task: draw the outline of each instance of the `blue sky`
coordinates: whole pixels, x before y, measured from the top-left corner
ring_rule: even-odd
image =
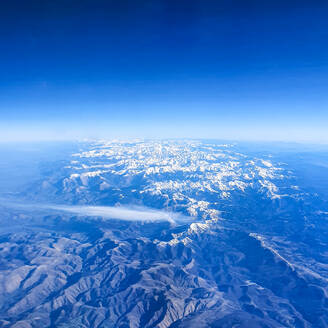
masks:
[[[0,54],[0,140],[29,140],[70,139],[90,137],[166,137],[213,138],[243,140],[271,140],[328,142],[328,1],[225,1],[195,0],[104,1],[94,0],[20,1],[14,0],[0,4],[0,29],[1,33]]]

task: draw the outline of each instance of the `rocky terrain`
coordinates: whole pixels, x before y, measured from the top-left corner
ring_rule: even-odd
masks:
[[[0,327],[121,327],[328,327],[328,255],[327,250],[328,212],[327,201],[321,196],[301,185],[295,169],[268,152],[246,152],[237,145],[198,141],[99,141],[79,143],[79,151],[64,159],[41,164],[41,177],[7,200],[1,200],[0,245]]]

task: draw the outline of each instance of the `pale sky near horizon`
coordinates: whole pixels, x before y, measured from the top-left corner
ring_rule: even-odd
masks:
[[[191,0],[173,1],[167,0],[117,1],[89,0],[27,1],[14,0],[0,4],[0,73],[0,141],[65,140],[69,139],[130,137],[161,138],[207,138],[241,140],[317,142],[328,143],[328,36],[328,1],[232,1]]]

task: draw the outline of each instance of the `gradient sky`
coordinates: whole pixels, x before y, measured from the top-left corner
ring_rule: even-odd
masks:
[[[0,1],[0,140],[40,140],[92,137],[165,137],[214,138],[240,140],[270,140],[328,142],[328,1],[285,1],[165,0],[105,0],[40,0]]]

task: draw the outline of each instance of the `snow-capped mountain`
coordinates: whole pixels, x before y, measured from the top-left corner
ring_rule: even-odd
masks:
[[[83,150],[72,155],[72,159],[65,167],[61,167],[59,173],[44,180],[37,192],[44,193],[56,193],[60,198],[80,203],[98,203],[111,204],[120,203],[149,205],[161,208],[174,208],[196,218],[217,217],[218,213],[217,208],[219,203],[234,196],[255,192],[271,199],[280,199],[286,196],[297,197],[297,188],[291,185],[290,174],[283,163],[273,163],[268,155],[262,158],[240,153],[233,145],[225,144],[210,144],[194,141],[147,141],[142,141],[130,143],[114,141],[112,142],[96,142],[82,146]]]
[[[2,215],[0,241],[0,325],[4,327],[160,327],[328,327],[328,309],[327,199],[310,190],[298,174],[297,168],[286,163],[283,158],[266,151],[249,151],[239,145],[192,140],[138,141],[96,141],[77,144],[79,150],[64,158],[41,166],[41,178],[2,203]]]

